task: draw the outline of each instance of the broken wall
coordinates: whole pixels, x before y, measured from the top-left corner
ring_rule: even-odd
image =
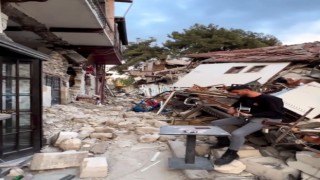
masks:
[[[44,61],[43,64],[43,105],[46,106],[51,106],[52,93],[52,89],[51,87],[46,85],[46,76],[51,76],[58,77],[60,80],[60,103],[63,104],[67,104],[71,102],[73,98],[76,94],[81,93],[82,88],[84,92],[84,73],[80,67],[73,67],[75,70],[77,74],[74,78],[74,80],[75,84],[71,87],[69,81],[71,76],[67,74],[67,70],[69,66],[73,66],[72,65],[68,63],[67,58],[66,60],[62,54],[66,53],[63,51],[51,51],[45,48],[39,48],[39,51],[45,52],[49,54],[50,60],[48,61]]]
[[[148,84],[140,85],[139,88],[144,94],[147,97],[151,97],[156,96],[156,95],[166,91],[171,91],[171,85],[165,84],[159,83],[161,84]]]

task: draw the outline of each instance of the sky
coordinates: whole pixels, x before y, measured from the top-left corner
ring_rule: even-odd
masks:
[[[116,16],[125,16],[126,20],[128,40],[133,43],[138,38],[145,39],[152,37],[157,39],[158,45],[168,40],[167,35],[175,31],[181,32],[185,29],[187,29],[196,23],[205,25],[214,24],[220,27],[242,29],[248,31],[274,35],[284,44],[294,44],[308,42],[320,41],[320,0],[133,0],[133,4],[125,3],[116,3]]]

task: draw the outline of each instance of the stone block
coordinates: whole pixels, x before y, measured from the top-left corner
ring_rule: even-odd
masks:
[[[163,121],[159,121],[155,120],[153,124],[154,127],[159,128],[162,126],[168,125],[168,123]]]
[[[63,140],[58,146],[60,146],[58,147],[65,151],[72,150],[79,150],[81,148],[81,144],[82,144],[81,140],[77,138],[70,138],[72,139],[67,139]]]
[[[173,141],[177,139],[177,137],[173,135],[160,135],[159,140],[159,141],[164,142],[171,141],[169,140]]]
[[[24,172],[21,168],[15,167],[13,167],[10,171],[8,175],[7,176],[11,177],[15,177],[21,175],[25,174],[24,173]]]
[[[82,163],[80,169],[80,178],[103,178],[107,176],[108,174],[108,166],[107,161],[105,157],[93,157],[91,158],[85,158]]]
[[[133,126],[133,123],[131,122],[130,122],[125,121],[121,122],[117,124],[119,128],[129,128]]]
[[[107,147],[107,143],[105,142],[99,142],[101,143],[94,144],[91,148],[89,152],[96,154],[102,154],[106,152]]]
[[[96,138],[98,139],[105,140],[112,139],[114,137],[113,133],[94,133],[90,134],[91,139],[92,138]]]
[[[100,133],[114,133],[116,130],[114,128],[108,127],[96,127],[95,130],[95,132]]]
[[[88,156],[88,152],[74,152],[66,151],[68,152],[56,153],[38,153],[34,154],[31,164],[30,169],[33,170],[43,170],[58,169],[72,167],[76,167],[80,166],[83,159],[87,157]]]
[[[307,151],[301,151],[296,153],[296,157],[297,161],[299,161],[312,166],[316,168],[320,169],[320,158],[315,156],[317,155],[317,154],[313,152]]]
[[[157,133],[161,130],[159,128],[149,127],[137,127],[135,132],[137,132],[135,133],[139,135],[150,134]]]
[[[253,158],[248,158],[240,159],[240,161],[246,165],[246,171],[255,175],[261,178],[276,180],[286,180],[291,178],[298,179],[299,174],[298,170],[287,166],[284,162],[278,159],[271,157],[251,157]]]
[[[75,138],[79,135],[78,134],[77,132],[61,132],[56,135],[56,140],[53,140],[54,144],[53,142],[54,146],[58,146],[63,140],[68,139]]]
[[[156,134],[144,134],[146,135],[141,135],[143,136],[139,137],[139,142],[144,143],[150,143],[155,142],[159,139],[160,135]]]
[[[311,165],[298,161],[289,161],[286,163],[290,166],[289,167],[297,169],[303,172],[313,176],[320,179],[320,169],[313,167]]]

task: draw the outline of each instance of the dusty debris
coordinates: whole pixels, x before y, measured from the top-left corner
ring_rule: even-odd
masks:
[[[107,143],[105,142],[102,142],[94,144],[90,149],[89,152],[91,152],[95,154],[102,154],[106,152],[107,147]]]

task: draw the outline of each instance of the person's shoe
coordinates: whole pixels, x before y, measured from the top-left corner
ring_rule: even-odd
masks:
[[[217,143],[214,145],[210,146],[211,149],[217,149],[227,147],[230,145],[230,141],[228,137],[224,136],[220,137],[217,137]]]
[[[222,158],[217,159],[214,163],[216,165],[223,165],[231,163],[232,161],[239,158],[238,153],[237,155],[237,151],[228,149],[221,157]]]

